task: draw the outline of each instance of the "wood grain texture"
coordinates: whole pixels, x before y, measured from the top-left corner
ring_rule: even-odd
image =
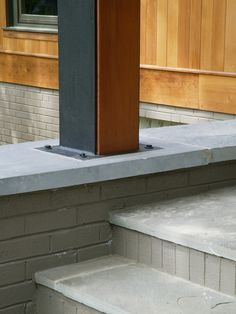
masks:
[[[211,111],[229,113],[236,114],[236,78],[227,77],[213,76],[200,75],[199,80],[199,109],[207,110]]]
[[[178,31],[179,33],[178,26],[179,26],[178,19],[179,10],[178,1],[174,0],[168,0],[168,24],[167,45],[167,66],[170,67],[176,67],[178,63]]]
[[[218,75],[213,75],[213,73],[201,72],[201,70],[187,73],[185,69],[181,69],[186,72],[180,72],[176,69],[166,71],[164,68],[162,70],[142,68],[141,71],[141,79],[140,100],[144,102],[163,104],[179,107],[183,107],[232,114],[236,114],[236,75],[226,77],[223,72],[218,72]]]
[[[189,41],[190,39],[189,46],[189,68],[198,69],[200,68],[200,63],[201,43],[201,27],[202,7],[202,0],[191,0],[191,4],[190,23],[190,36]]]
[[[146,63],[146,43],[147,25],[147,1],[149,0],[142,0],[141,3],[140,22],[140,62],[142,63]]]
[[[0,0],[0,48],[3,48],[3,29],[2,29],[5,25],[6,27],[6,1],[4,0]]]
[[[17,55],[13,54],[0,53],[0,81],[39,87],[45,88],[58,89],[58,60],[56,59],[40,58],[32,56]]]
[[[138,108],[139,100],[139,82],[140,34],[140,0],[97,0],[97,17],[97,39],[98,43],[97,54],[97,61],[98,65],[97,74],[98,78],[97,87],[97,109],[98,113],[97,126],[97,152],[101,154],[118,153],[137,150],[138,146],[139,112]]]
[[[149,0],[147,3],[147,7],[146,26],[146,49],[145,47],[146,53],[146,63],[151,64],[156,64],[157,58],[157,0]]]
[[[58,40],[57,34],[34,33],[28,32],[21,32],[4,30],[1,28],[7,25],[6,16],[6,0],[0,0],[0,81],[48,88],[58,88]]]
[[[177,67],[198,69],[216,71],[235,71],[236,65],[236,40],[235,36],[236,20],[236,0],[141,0],[141,15],[142,19],[141,24],[141,63],[160,66]]]
[[[178,66],[181,67],[189,67],[189,56],[190,36],[190,21],[191,5],[191,1],[187,0],[179,0],[179,6],[178,27]]]
[[[167,64],[167,30],[168,22],[167,24],[168,18],[168,4],[166,0],[158,0],[157,5],[157,45],[156,54],[157,52],[156,60],[156,64],[158,64],[161,66],[166,66]]]
[[[140,94],[140,100],[144,102],[148,102],[162,104],[170,105],[180,107],[185,107],[197,109],[198,107],[198,74],[186,73],[171,72],[152,70],[142,69],[141,72],[140,83],[141,87]]]
[[[226,14],[226,0],[214,0],[213,17],[213,23],[212,46],[212,50],[211,55],[212,59],[211,64],[211,69],[217,70],[220,71],[224,71],[225,46],[225,36]]]
[[[225,56],[224,71],[232,71],[236,72],[236,20],[236,1],[234,0],[227,0],[226,21],[226,28],[225,49]]]

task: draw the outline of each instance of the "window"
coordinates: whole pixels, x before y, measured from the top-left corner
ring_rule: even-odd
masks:
[[[13,0],[13,6],[12,11],[13,11],[12,21],[14,26],[25,28],[34,28],[39,29],[37,28],[50,29],[57,29],[58,18],[57,17],[58,13],[57,6],[57,0]]]

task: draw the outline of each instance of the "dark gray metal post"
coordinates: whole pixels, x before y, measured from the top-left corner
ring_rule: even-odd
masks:
[[[59,20],[59,66],[60,106],[60,146],[76,149],[93,153],[96,153],[96,0],[58,0]]]

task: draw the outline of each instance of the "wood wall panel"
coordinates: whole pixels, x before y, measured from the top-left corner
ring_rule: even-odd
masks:
[[[139,3],[141,4],[140,21],[140,40],[142,44],[140,46],[140,60],[141,64],[145,64],[146,62],[146,43],[147,25],[146,21],[147,13],[147,4],[148,0],[143,0]]]
[[[163,104],[170,104],[167,93],[169,89],[171,101],[177,106],[196,107],[206,110],[226,111],[230,113],[235,112],[234,84],[236,79],[225,77],[220,73],[220,78],[210,75],[208,80],[207,71],[220,71],[232,76],[229,72],[236,72],[236,0],[141,0],[141,64],[152,65],[163,68],[161,72],[157,70],[141,70],[141,100],[153,102],[157,101]],[[0,78],[6,80],[10,79],[15,82],[29,84],[37,84],[26,78],[27,72],[20,73],[19,69],[14,75],[9,71],[14,71],[11,63],[21,62],[21,54],[25,54],[30,65],[38,70],[41,63],[49,65],[47,68],[48,72],[46,76],[51,78],[44,81],[43,86],[50,88],[57,86],[55,75],[56,71],[49,66],[51,62],[55,68],[58,52],[57,47],[57,36],[53,35],[3,31],[1,27],[6,25],[5,8],[5,0],[0,0],[0,51],[8,52],[10,57],[1,54]],[[205,75],[195,73],[198,78],[192,86],[198,85],[198,91],[195,99],[177,91],[180,95],[179,101],[171,99],[177,86],[185,86],[186,75],[182,75],[183,67],[191,72],[193,68],[205,71]],[[179,68],[181,73],[171,72],[168,68]],[[37,60],[37,56],[46,57],[47,61]],[[177,78],[181,81],[180,85],[176,83]],[[5,66],[8,59],[10,67]],[[14,51],[20,54],[18,56],[14,55]],[[166,70],[165,76],[163,72],[165,66]],[[170,89],[170,82],[174,87]],[[3,74],[3,69],[8,73]],[[3,58],[6,63],[3,65]],[[191,91],[195,88],[191,87]]]
[[[189,49],[189,68],[198,69],[200,68],[200,63],[201,43],[201,25],[200,20],[201,22],[202,6],[202,0],[191,0],[190,24],[190,28]]]
[[[157,50],[156,63],[160,65],[161,66],[166,66],[167,64],[167,42],[168,16],[168,8],[167,1],[165,0],[158,0],[157,5]]]
[[[167,66],[170,67],[175,67],[177,66],[178,56],[178,11],[179,13],[178,1],[174,0],[169,0],[168,3],[168,24],[167,45]],[[149,64],[146,61],[145,64]],[[155,64],[158,65],[160,64]]]
[[[58,63],[57,59],[58,57],[58,36],[55,34],[51,34],[23,32],[3,30],[3,27],[7,25],[6,16],[6,0],[0,0],[0,81],[49,88],[58,88],[58,69],[57,71]]]
[[[225,49],[225,59],[224,70],[227,71],[232,71],[236,72],[236,20],[236,1],[234,0],[227,0],[226,21],[226,28]]]
[[[224,71],[225,46],[225,35],[226,13],[226,0],[214,0],[213,17],[213,24],[212,31],[213,29],[212,39],[212,46],[211,57],[212,59],[211,68],[215,70],[216,71]]]
[[[205,75],[199,75],[199,109],[207,110],[212,111],[236,114],[236,78],[232,77],[225,77]]]
[[[140,97],[142,101],[147,102],[155,103],[164,104],[175,106],[185,107],[197,109],[199,105],[198,100],[198,74],[186,73],[171,72],[152,70],[146,69],[142,69],[140,75],[141,83],[141,88]]]
[[[141,101],[192,108],[222,112],[235,113],[236,102],[234,85],[236,86],[236,51],[236,0],[141,0],[142,9],[141,46],[142,57],[141,62],[141,91],[140,95]]]
[[[232,76],[226,76],[206,74],[181,72],[152,69],[146,69],[142,68],[140,77],[141,79],[140,99],[144,102],[163,104],[179,107],[181,107],[227,113],[236,114],[236,75]]]
[[[41,58],[37,57],[5,53],[0,53],[0,81],[20,84],[39,87],[46,88],[58,89],[58,60],[56,59]]]
[[[157,7],[157,0],[150,0],[147,2],[146,25],[146,55],[145,60],[147,64],[156,64],[157,58]]]
[[[235,71],[236,67],[236,0],[141,0],[141,64],[145,64],[161,66],[165,66],[165,59],[167,67],[172,67],[189,68],[216,71]]]
[[[0,49],[4,48],[3,47],[3,31],[2,27],[4,27],[6,23],[6,6],[5,8],[6,3],[5,0],[0,0]]]
[[[178,67],[187,68],[189,67],[189,58],[190,38],[190,21],[191,5],[191,1],[187,0],[179,0],[179,6],[178,27]]]

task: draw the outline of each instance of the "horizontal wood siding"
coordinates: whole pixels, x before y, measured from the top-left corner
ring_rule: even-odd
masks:
[[[219,112],[236,113],[235,93],[236,79],[232,74],[236,72],[236,0],[141,0],[141,64],[146,65],[146,69],[141,69],[141,86],[140,97],[141,101],[148,101],[154,103],[169,104],[182,107],[197,108]],[[2,27],[6,25],[5,6],[5,0],[0,0],[0,80],[15,83],[52,88],[58,88],[57,77],[57,36],[44,34],[2,31]],[[31,68],[30,73],[36,72],[32,77],[24,69],[27,63],[27,69]],[[162,70],[154,69],[147,69],[150,65],[163,68]],[[169,71],[170,68],[180,69],[179,74],[174,71]],[[206,73],[197,73],[192,70],[199,70]],[[25,64],[19,66],[23,59]],[[210,76],[207,71],[213,72]],[[40,69],[42,65],[43,75]],[[181,86],[182,91],[177,90]],[[17,67],[13,67],[13,62]]]
[[[26,32],[22,32],[3,30],[6,25],[6,0],[0,0],[0,81],[40,87],[54,89],[58,89],[58,36],[55,34],[34,33]]]

